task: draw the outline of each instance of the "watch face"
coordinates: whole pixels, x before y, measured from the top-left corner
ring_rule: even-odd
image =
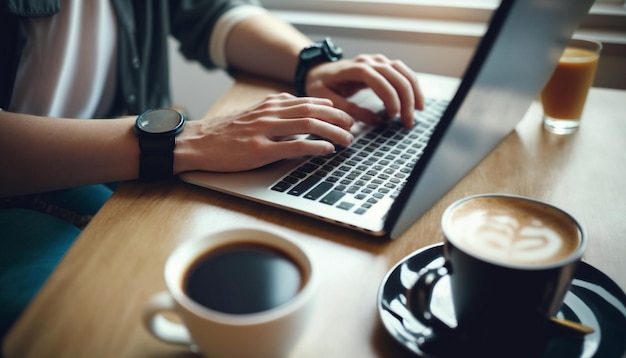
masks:
[[[149,133],[167,133],[173,131],[175,131],[183,125],[184,121],[183,116],[177,111],[170,109],[156,109],[143,113],[137,120],[137,125],[142,130]]]

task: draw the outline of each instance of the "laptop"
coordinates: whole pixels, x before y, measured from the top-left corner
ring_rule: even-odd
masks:
[[[306,215],[376,236],[397,238],[490,153],[511,132],[523,117],[554,69],[569,39],[591,7],[593,0],[503,0],[492,16],[488,29],[479,43],[453,98],[428,99],[425,111],[415,111],[415,130],[406,130],[394,119],[384,126],[356,125],[354,142],[347,148],[338,148],[332,155],[284,160],[253,170],[235,173],[193,172],[182,173],[179,178],[192,184]],[[370,92],[354,100],[367,106],[378,103]]]

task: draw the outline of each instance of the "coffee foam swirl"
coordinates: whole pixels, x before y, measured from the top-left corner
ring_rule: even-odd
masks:
[[[529,263],[548,260],[558,254],[562,246],[562,239],[558,233],[545,226],[538,220],[534,220],[527,225],[523,225],[515,218],[499,215],[490,215],[487,210],[474,212],[457,220],[455,224],[462,228],[464,232],[456,233],[457,237],[469,246],[490,257],[504,261],[519,263]]]
[[[559,261],[569,256],[579,244],[577,229],[573,223],[564,218],[559,218],[555,210],[546,210],[545,206],[538,204],[534,207],[528,203],[523,203],[499,200],[477,199],[484,202],[464,204],[454,212],[447,231],[453,237],[455,242],[468,250],[500,262],[525,265],[536,265]]]

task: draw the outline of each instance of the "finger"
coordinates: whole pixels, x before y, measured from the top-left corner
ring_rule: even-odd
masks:
[[[394,61],[393,64],[394,68],[405,76],[409,82],[412,88],[411,92],[413,95],[413,100],[414,106],[411,108],[404,107],[402,111],[401,120],[404,126],[408,128],[412,127],[414,123],[414,109],[420,110],[424,110],[425,99],[418,82],[417,75],[407,66],[401,61]]]
[[[352,126],[354,122],[353,118],[342,110],[332,106],[333,104],[331,100],[327,99],[327,100],[330,105],[323,105],[323,106],[308,102],[300,102],[284,108],[277,109],[272,113],[278,118],[306,118],[315,119],[334,125],[348,131]]]
[[[277,142],[270,142],[265,144],[258,157],[256,157],[252,165],[245,168],[248,169],[257,168],[283,159],[294,158],[309,156],[327,155],[334,152],[335,148],[331,143],[319,140],[297,140]],[[241,170],[240,168],[229,168],[225,171],[236,171]]]
[[[372,125],[378,124],[383,121],[383,117],[380,115],[368,109],[364,108],[331,90],[324,87],[324,88],[320,90],[321,95],[331,99],[333,102],[335,107],[341,109],[353,118],[361,122]]]
[[[257,168],[283,159],[310,156],[326,155],[332,153],[335,149],[334,145],[327,141],[319,140],[310,140],[302,139],[283,141],[274,141],[266,138],[259,141],[256,146],[257,150],[253,153],[246,154],[253,154],[252,158],[244,153],[243,158],[228,162],[232,165],[227,164],[218,168],[217,171],[232,172]],[[233,157],[237,158],[236,152]]]
[[[354,136],[349,132],[349,128],[345,129],[324,121],[314,118],[295,118],[293,119],[271,119],[266,134],[271,139],[278,140],[304,134],[308,135],[312,134],[338,145],[346,146],[352,143]]]
[[[377,96],[382,100],[387,111],[392,118],[400,111],[400,103],[396,89],[379,70],[374,68],[371,63],[357,63],[356,65],[349,68],[346,73],[350,78],[364,83],[375,92]]]
[[[273,94],[269,95],[262,101],[257,105],[258,108],[263,109],[269,109],[276,108],[289,107],[304,103],[308,103],[312,104],[333,107],[332,101],[326,98],[310,97],[297,97],[291,94],[282,92],[284,93]]]
[[[416,78],[407,67],[403,65],[401,61],[396,60],[392,61],[381,55],[374,55],[372,56],[364,56],[359,60],[367,62],[371,67],[382,75],[391,85],[395,90],[395,95],[398,99],[400,108],[398,110],[388,111],[388,115],[393,117],[398,113],[403,123],[407,127],[412,127],[415,107],[418,107],[415,91]],[[387,94],[381,93],[377,93],[385,104],[385,99],[381,97]],[[409,73],[405,73],[408,69]]]
[[[268,152],[272,159],[271,162],[283,159],[300,157],[305,156],[309,156],[326,155],[331,153],[335,150],[335,146],[329,142],[322,140],[314,140],[300,139],[296,140],[276,142],[270,145]]]
[[[368,63],[360,62],[346,69],[342,74],[342,79],[348,81],[358,80],[370,87],[383,103],[389,118],[393,118],[400,114],[406,120],[405,124],[408,126],[412,125],[413,110],[415,105],[412,88],[407,79],[397,73],[398,72],[389,65],[374,64],[370,59]]]
[[[415,98],[415,109],[421,110],[425,109],[424,108],[425,99],[422,91],[418,81],[417,74],[407,66],[404,62],[400,61],[395,61],[393,65],[396,69],[404,75],[410,82],[413,89],[413,93]]]

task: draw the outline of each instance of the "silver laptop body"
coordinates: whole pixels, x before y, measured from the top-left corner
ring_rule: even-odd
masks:
[[[180,175],[181,179],[192,184],[307,215],[373,235],[397,238],[438,200],[479,163],[515,128],[553,71],[566,44],[593,3],[593,0],[504,0],[492,16],[489,27],[477,48],[454,97],[445,101],[446,105],[434,127],[425,130],[430,139],[418,152],[403,150],[399,159],[387,155],[391,146],[385,143],[385,151],[378,154],[374,162],[367,160],[358,161],[341,158],[347,162],[340,163],[335,176],[331,170],[323,172],[333,177],[333,183],[341,186],[340,191],[331,187],[327,178],[316,179],[303,190],[293,189],[300,183],[290,183],[296,179],[304,180],[323,171],[333,158],[325,157],[285,160],[254,170],[235,173],[189,172]],[[353,130],[356,135],[355,143],[346,149],[352,153],[363,148],[353,149],[372,130],[380,132],[385,130],[357,124]],[[355,100],[367,107],[379,106],[381,102],[366,93]],[[377,163],[381,162],[402,164],[386,170]],[[416,123],[424,123],[423,113],[416,112]],[[391,142],[402,143],[403,137],[399,135]],[[396,134],[386,130],[386,137],[392,137]],[[360,189],[355,185],[357,181],[367,189]],[[393,131],[402,131],[396,123]],[[305,169],[297,169],[306,162]],[[435,100],[435,107],[442,103]]]

